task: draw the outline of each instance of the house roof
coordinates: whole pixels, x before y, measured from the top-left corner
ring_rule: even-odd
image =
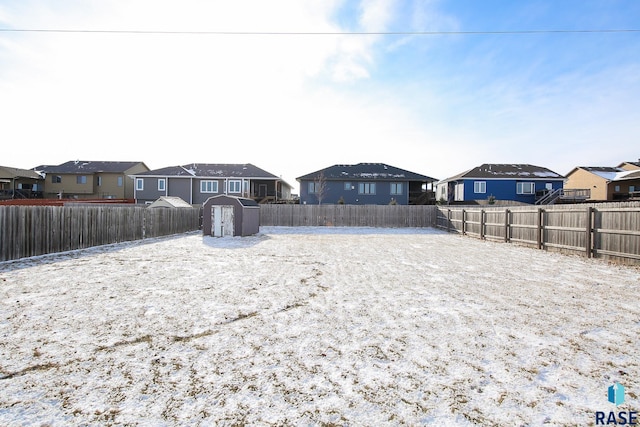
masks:
[[[0,178],[9,179],[25,178],[34,179],[43,179],[43,176],[37,172],[33,170],[24,169],[2,166],[0,166]]]
[[[351,180],[355,181],[362,180],[406,181],[432,182],[437,180],[428,176],[412,172],[382,163],[360,163],[353,165],[339,164],[296,178],[297,181],[317,179],[322,172],[326,180],[338,180],[342,181]]]
[[[629,161],[621,163],[618,167],[621,167],[626,164],[635,166],[636,167],[640,168],[640,160],[636,162],[633,162]]]
[[[270,173],[249,163],[243,164],[219,164],[197,163],[192,163],[181,166],[172,166],[136,174],[136,176],[175,176],[198,177],[214,177],[221,178],[240,177],[253,178],[280,179],[275,175]]]
[[[468,178],[475,179],[564,179],[563,176],[547,168],[528,164],[486,164],[486,163],[446,179],[440,182],[454,181]]]
[[[45,173],[72,174],[110,173],[124,173],[135,166],[144,163],[137,161],[83,161],[77,160],[75,161],[71,161],[55,166],[41,166],[41,171]]]

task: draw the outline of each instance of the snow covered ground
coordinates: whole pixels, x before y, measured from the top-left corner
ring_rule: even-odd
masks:
[[[640,269],[457,236],[427,229],[318,228],[262,227],[260,236],[216,239],[194,234],[103,247],[0,264],[0,425],[187,425],[482,425],[593,425],[596,411],[638,410],[640,390]],[[617,380],[626,387],[626,403],[617,408],[607,401],[607,387]]]

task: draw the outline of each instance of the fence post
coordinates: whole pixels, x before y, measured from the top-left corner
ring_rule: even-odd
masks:
[[[505,209],[505,223],[504,221],[505,227],[505,243],[508,243],[510,240],[510,224],[509,217],[510,211],[507,207],[507,209]]]
[[[543,210],[542,208],[538,208],[537,217],[537,248],[542,250],[543,244]]]
[[[451,232],[451,209],[449,208],[447,208],[447,231],[450,232]]]
[[[466,234],[465,227],[465,219],[466,213],[465,209],[462,209],[462,228],[461,226],[462,235],[464,235]]]
[[[585,249],[587,258],[592,258],[592,246],[593,236],[592,238],[593,229],[592,224],[594,207],[588,207],[586,210],[586,228]]]
[[[485,229],[484,231],[485,225],[485,213],[484,209],[481,209],[480,212],[480,238],[482,241],[485,237]]]

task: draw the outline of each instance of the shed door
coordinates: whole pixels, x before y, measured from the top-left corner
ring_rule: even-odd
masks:
[[[212,208],[212,236],[217,237],[234,236],[234,207],[226,205],[214,205]]]

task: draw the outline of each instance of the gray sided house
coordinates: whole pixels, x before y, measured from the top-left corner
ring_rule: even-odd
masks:
[[[210,197],[222,194],[232,196],[250,198],[260,203],[264,203],[290,199],[291,195],[291,186],[281,178],[251,164],[211,164],[195,163],[182,166],[173,166],[149,171],[137,174],[131,176],[135,183],[135,198],[137,203],[150,203],[163,196],[179,197],[191,205],[201,205]]]
[[[130,177],[131,174],[141,173],[150,170],[143,162],[131,161],[71,161],[55,166],[42,166],[34,169],[38,170],[45,176],[44,185],[44,198],[103,199],[132,199],[134,195],[133,181]]]
[[[393,203],[402,205],[434,203],[433,183],[438,180],[431,177],[412,172],[382,163],[360,163],[353,165],[336,165],[296,178],[300,183],[300,204],[355,204],[364,205],[369,204],[384,205]]]
[[[543,167],[526,164],[484,164],[441,181],[437,185],[436,196],[439,201],[446,203],[472,203],[496,201],[512,201],[529,204],[533,204],[550,192],[562,190],[565,178],[560,174]]]

